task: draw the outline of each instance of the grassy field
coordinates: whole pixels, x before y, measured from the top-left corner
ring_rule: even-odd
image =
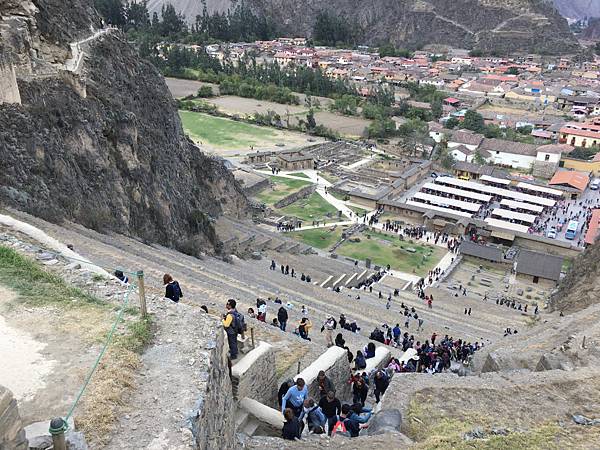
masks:
[[[272,129],[212,116],[204,114],[187,111],[179,111],[185,132],[194,140],[213,146],[231,149],[262,145],[266,142],[270,142],[274,144],[280,140],[276,131]]]
[[[360,238],[360,242],[347,241],[338,248],[337,252],[345,256],[360,260],[370,259],[374,264],[382,266],[390,265],[394,269],[407,273],[413,273],[420,276],[424,276],[430,270],[435,267],[445,253],[444,249],[436,246],[423,245],[400,240],[395,237],[389,236],[371,231],[367,231],[355,236]],[[406,250],[410,248],[415,249],[414,253]]]
[[[347,205],[350,209],[359,215],[361,215],[361,216],[368,212],[368,210],[364,208],[351,205]]]
[[[322,197],[317,193],[313,193],[307,198],[297,201],[290,205],[279,210],[280,213],[287,215],[296,217],[305,222],[311,222],[315,220],[323,221],[324,220],[328,221],[337,220],[338,216],[338,211]],[[330,217],[326,217],[329,212]]]
[[[343,228],[337,227],[333,231],[329,228],[322,228],[302,231],[290,233],[290,236],[307,244],[319,249],[328,249],[334,245],[341,237],[342,229]]]
[[[270,177],[270,178],[274,185],[262,191],[256,195],[256,199],[266,204],[271,206],[278,201],[287,196],[297,191],[306,186],[310,185],[310,182],[274,176]]]
[[[289,173],[288,175],[294,176],[302,178],[310,179],[310,177],[309,176],[302,172],[296,172],[294,173]]]

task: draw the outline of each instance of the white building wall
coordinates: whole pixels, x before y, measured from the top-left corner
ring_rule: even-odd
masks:
[[[534,156],[515,154],[508,153],[502,152],[494,152],[491,157],[493,164],[511,166],[509,167],[524,169],[530,169],[536,158]]]

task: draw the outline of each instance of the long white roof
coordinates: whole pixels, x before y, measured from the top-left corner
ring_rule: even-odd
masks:
[[[559,190],[541,186],[531,184],[523,182],[518,182],[516,187],[532,191],[537,192],[543,193],[559,197],[563,197],[563,192]]]
[[[505,209],[496,208],[492,212],[492,216],[498,216],[502,219],[515,220],[531,224],[535,223],[536,216],[531,214],[521,213],[515,212]]]
[[[432,204],[444,207],[451,205],[461,210],[474,213],[478,212],[481,207],[481,204],[468,202],[463,201],[454,199],[447,198],[421,192],[414,193],[413,199],[423,200],[431,203]]]
[[[447,184],[461,188],[474,190],[474,191],[511,199],[524,202],[542,205],[543,206],[554,206],[555,200],[514,191],[464,180],[450,177],[439,177],[434,180],[437,183]]]
[[[490,202],[492,197],[491,195],[478,193],[473,192],[442,185],[428,182],[422,186],[422,189],[426,189],[435,191],[454,195],[459,197],[472,199],[486,203]]]
[[[506,207],[510,209],[519,209],[534,212],[540,214],[543,210],[543,206],[526,203],[508,199],[503,199],[500,203],[501,207]]]
[[[512,231],[517,232],[527,233],[529,228],[527,226],[516,224],[506,221],[492,218],[492,217],[485,218],[485,222],[490,225]]]
[[[482,175],[479,179],[482,181],[487,181],[493,183],[501,184],[504,185],[508,185],[510,184],[510,180],[504,179],[502,179],[486,175]]]
[[[451,209],[438,206],[425,204],[421,202],[418,202],[413,200],[409,200],[405,202],[408,205],[416,206],[436,211],[444,212],[449,214],[453,214],[457,216],[472,218],[472,214],[461,211]]]

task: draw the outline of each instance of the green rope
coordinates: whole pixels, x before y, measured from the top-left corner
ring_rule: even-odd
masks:
[[[102,349],[97,358],[82,387],[79,392],[66,417],[64,420],[65,424],[72,415],[76,407],[84,393],[109,345],[112,340],[115,331],[118,324],[121,320],[125,309],[129,301],[129,296],[135,287],[135,284],[130,284],[124,296],[124,300],[116,319],[113,324]]]

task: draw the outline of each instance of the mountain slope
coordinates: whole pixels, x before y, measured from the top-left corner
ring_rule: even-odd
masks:
[[[177,11],[185,15],[186,21],[189,23],[194,23],[196,15],[201,15],[203,11],[203,3],[199,0],[148,0],[148,9],[151,15],[156,11],[160,15],[163,6],[169,3],[173,5]],[[233,1],[227,0],[206,0],[207,11],[211,14],[214,12],[226,12],[231,6]]]
[[[212,220],[225,212],[238,217],[245,213],[247,202],[239,186],[221,162],[205,155],[185,137],[173,100],[162,77],[154,67],[140,59],[121,34],[115,30],[93,31],[100,23],[88,1],[40,0],[21,2],[11,0],[0,4],[0,30],[8,30],[3,39],[2,57],[15,66],[22,104],[0,104],[0,199],[2,203],[59,222],[67,218],[100,230],[115,230],[147,240],[173,246],[192,253],[219,250],[219,244]],[[74,46],[78,51],[70,49],[69,40],[83,40],[87,35],[91,39]]]
[[[579,19],[595,17],[600,17],[600,1],[596,0],[554,0],[554,3],[559,12],[565,17],[572,19]]]
[[[250,0],[251,5],[273,18],[287,34],[310,35],[317,14],[324,10],[358,23],[361,30],[360,39],[367,43],[376,44],[382,41],[390,40],[396,44],[413,48],[428,44],[445,44],[457,47],[482,49],[487,52],[507,53],[517,51],[551,53],[565,53],[577,51],[579,47],[566,22],[551,5],[537,0],[456,0],[451,2],[446,0],[373,0],[369,2],[350,0]]]

